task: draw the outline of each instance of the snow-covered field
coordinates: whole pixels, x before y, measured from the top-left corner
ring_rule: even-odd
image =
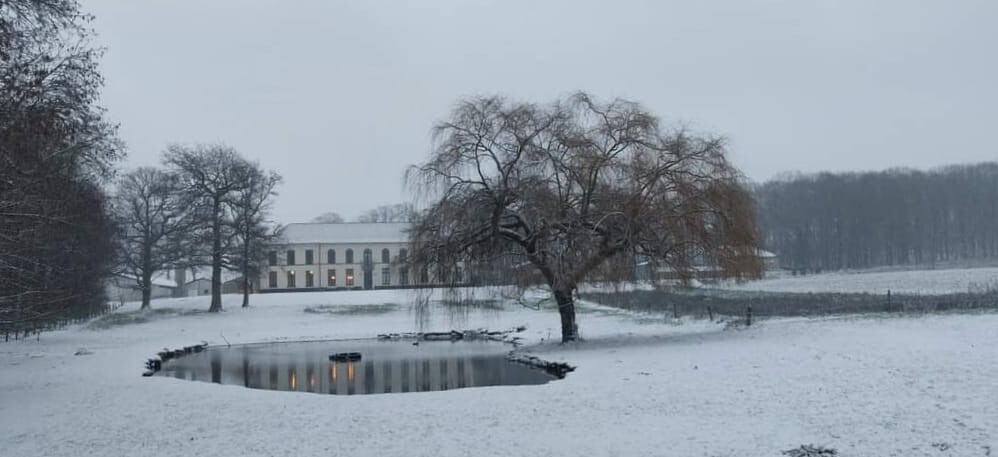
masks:
[[[998,456],[998,314],[933,315],[914,318],[857,318],[765,320],[749,329],[728,329],[703,321],[675,323],[591,305],[579,316],[584,343],[556,345],[558,318],[553,311],[510,306],[503,310],[476,310],[461,318],[436,310],[424,330],[485,327],[503,329],[527,323],[528,350],[549,360],[567,361],[579,367],[565,379],[538,386],[507,386],[409,394],[338,396],[266,391],[159,377],[141,378],[142,362],[160,349],[208,341],[215,344],[260,341],[368,337],[383,332],[416,330],[407,291],[379,291],[257,295],[250,309],[238,309],[238,297],[227,296],[225,313],[189,313],[207,308],[206,297],[154,301],[153,306],[175,312],[119,317],[149,319],[97,330],[81,326],[42,335],[42,340],[0,344],[0,456],[313,456],[648,456],[781,456],[780,451],[810,443],[837,449],[842,456]],[[303,312],[307,306],[380,304],[399,303],[400,308],[357,313],[317,314]],[[93,354],[74,356],[81,347]],[[118,312],[133,312],[134,304]]]
[[[727,284],[720,287],[727,289],[740,290],[782,292],[812,292],[816,293],[829,292],[886,294],[889,289],[893,293],[932,294],[965,293],[969,291],[977,292],[990,288],[998,288],[998,267],[980,268],[897,271],[861,271],[835,272],[797,276],[783,274],[767,279],[739,284]]]

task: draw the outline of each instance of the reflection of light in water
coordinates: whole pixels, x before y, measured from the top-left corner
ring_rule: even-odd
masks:
[[[432,346],[441,353],[426,353],[426,348],[411,349],[409,344],[397,346],[414,354],[410,357],[399,357],[393,352],[385,351],[384,357],[377,350],[365,351],[365,361],[326,362],[327,357],[307,350],[320,344],[289,343],[274,348],[303,346],[305,359],[290,357],[284,352],[264,353],[255,359],[246,354],[220,349],[213,357],[191,356],[183,359],[183,364],[172,360],[162,375],[189,379],[242,385],[246,387],[301,392],[314,392],[344,395],[455,389],[464,387],[512,384],[543,384],[552,379],[548,373],[509,363],[502,354],[469,355],[455,354],[450,343]],[[327,380],[322,383],[319,372],[323,363],[328,363]],[[299,385],[297,371],[299,367],[306,378],[304,387]],[[220,365],[230,369],[222,376],[216,375]],[[389,348],[389,344],[379,343],[376,349]],[[241,364],[242,372],[235,376],[236,368]],[[282,370],[285,374],[284,383],[279,382]],[[225,357],[233,357],[230,365]],[[325,352],[327,343],[321,343]]]

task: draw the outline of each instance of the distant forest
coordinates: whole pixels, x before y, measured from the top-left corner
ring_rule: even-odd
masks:
[[[998,259],[998,163],[950,166],[926,171],[895,169],[879,172],[847,173],[827,173],[785,176],[757,186],[755,190],[765,247],[778,254],[781,266],[787,269],[813,271],[882,266],[974,261]]]

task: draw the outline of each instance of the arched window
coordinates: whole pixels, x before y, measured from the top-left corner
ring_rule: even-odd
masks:
[[[367,265],[371,264],[373,261],[373,255],[371,249],[364,249],[363,254],[363,263]]]
[[[336,253],[335,249],[329,249],[327,252],[327,263],[331,264],[335,264],[336,262]]]
[[[354,254],[352,249],[347,249],[345,255],[345,263],[350,264],[354,262]]]
[[[390,253],[389,249],[386,248],[381,251],[381,262],[386,264],[391,262],[390,261]]]

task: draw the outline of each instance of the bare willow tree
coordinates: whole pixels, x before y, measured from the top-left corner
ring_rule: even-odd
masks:
[[[723,139],[661,128],[659,119],[634,102],[618,99],[603,104],[582,92],[548,105],[510,102],[500,97],[476,98],[459,103],[449,120],[435,126],[435,145],[428,162],[410,168],[406,179],[429,204],[411,228],[412,263],[431,266],[440,271],[455,271],[455,267],[513,257],[521,259],[534,273],[511,275],[522,283],[543,283],[549,287],[559,309],[563,342],[578,339],[574,293],[583,281],[623,279],[618,270],[633,265],[638,255],[659,268],[689,279],[697,264],[712,263],[731,276],[758,276],[761,267],[755,255],[758,237],[752,200],[742,184],[741,174],[727,159]],[[506,263],[513,268],[524,268],[515,261]]]
[[[136,285],[142,294],[141,309],[150,308],[153,276],[158,272],[171,268],[179,267],[191,254],[191,243],[190,232],[195,226],[192,214],[187,208],[182,197],[180,184],[176,175],[156,168],[141,167],[123,176],[117,192],[115,205],[119,223],[122,263],[125,273],[136,280]]]
[[[238,270],[238,262],[234,259],[238,238],[233,221],[233,203],[239,192],[246,188],[253,166],[233,148],[223,145],[198,145],[192,146],[170,145],[164,155],[164,162],[179,177],[185,198],[185,203],[199,222],[197,229],[190,234],[199,248],[190,264],[210,266],[211,270],[211,304],[208,312],[221,312],[222,270]]]
[[[252,283],[251,278],[259,277],[265,254],[264,246],[279,235],[268,219],[273,199],[277,195],[276,188],[282,181],[281,176],[272,171],[265,171],[256,164],[251,164],[246,177],[245,185],[237,191],[230,203],[234,233],[238,240],[237,250],[234,261],[242,275],[243,302],[241,307],[248,307]]]

